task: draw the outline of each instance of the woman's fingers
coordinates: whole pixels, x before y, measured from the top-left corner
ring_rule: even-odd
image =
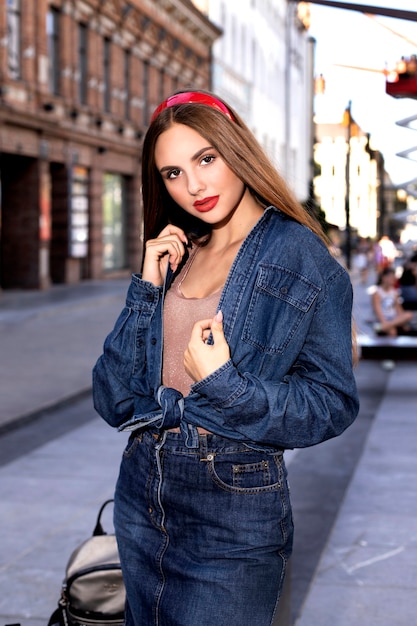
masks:
[[[184,365],[187,372],[195,381],[201,380],[226,363],[230,357],[230,349],[223,332],[223,319],[220,310],[214,318],[201,320],[194,324],[187,349],[184,354]],[[213,336],[213,344],[210,345],[206,343],[211,332]]]
[[[163,283],[168,262],[170,264],[172,271],[176,271],[185,253],[185,248],[188,242],[186,235],[180,228],[171,225],[167,225],[157,238],[146,241],[146,247],[142,278],[156,285],[160,285]]]

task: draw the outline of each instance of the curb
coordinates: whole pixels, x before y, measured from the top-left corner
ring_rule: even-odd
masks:
[[[15,417],[0,425],[0,436],[7,434],[24,426],[36,420],[51,414],[52,413],[65,407],[87,398],[92,392],[92,388],[91,385],[69,396],[60,399],[52,402],[49,404],[37,409],[32,412]]]

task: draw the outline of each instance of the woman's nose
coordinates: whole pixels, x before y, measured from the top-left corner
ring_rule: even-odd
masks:
[[[188,177],[188,190],[191,195],[197,195],[204,188],[204,184],[202,180],[195,174],[189,174]]]

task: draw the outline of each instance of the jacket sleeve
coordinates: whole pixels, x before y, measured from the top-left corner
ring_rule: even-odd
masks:
[[[98,359],[93,369],[92,375],[93,381],[93,398],[94,408],[105,421],[114,427],[119,427],[134,415],[138,393],[132,389],[132,380],[140,381],[143,386],[143,395],[146,395],[146,377],[143,373],[146,369],[146,334],[160,299],[161,288],[157,288],[134,275],[127,294],[126,303],[117,320],[113,329],[105,340],[102,354]]]
[[[350,281],[342,277],[341,281],[331,286],[326,295],[317,305],[308,327],[304,332],[304,339],[297,356],[290,369],[276,380],[264,380],[252,372],[239,370],[233,363],[233,357],[225,364],[206,378],[193,385],[192,390],[203,396],[215,410],[205,412],[198,423],[209,430],[215,427],[214,420],[229,429],[233,429],[239,437],[245,440],[283,448],[308,447],[338,435],[354,421],[359,409],[359,404],[352,362],[352,329],[351,325],[352,291]]]

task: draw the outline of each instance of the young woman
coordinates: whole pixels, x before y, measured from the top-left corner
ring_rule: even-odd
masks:
[[[396,286],[396,278],[394,269],[389,267],[382,270],[379,276],[377,285],[372,295],[372,305],[377,321],[375,325],[375,329],[379,335],[397,336],[400,332],[403,334],[410,330],[410,323],[413,317],[412,311],[405,311],[402,306],[399,296],[399,291]]]
[[[292,546],[293,526],[283,453],[288,448],[311,446],[341,433],[357,417],[358,397],[352,369],[351,286],[346,270],[329,254],[317,224],[297,202],[239,116],[220,99],[207,92],[181,92],[165,100],[154,113],[143,147],[143,193],[146,249],[141,275],[133,275],[125,306],[94,369],[94,400],[96,409],[110,425],[132,433],[123,456],[115,497],[115,525],[127,594],[126,624],[138,626],[268,626],[273,623]]]

